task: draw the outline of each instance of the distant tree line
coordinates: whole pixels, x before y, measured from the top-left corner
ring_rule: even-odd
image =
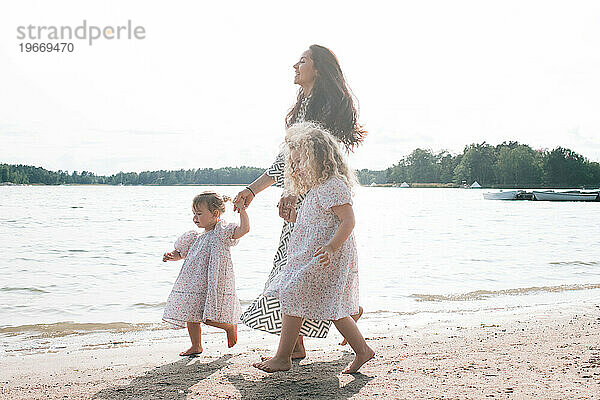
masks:
[[[138,173],[134,172],[121,172],[108,176],[100,176],[88,171],[77,172],[60,171],[54,172],[43,168],[24,165],[18,165],[0,164],[0,182],[10,182],[18,184],[46,184],[50,185],[67,184],[151,185],[203,184],[246,184],[251,182],[264,172],[264,168],[244,167],[230,167],[214,169],[210,168],[203,169],[146,171]]]
[[[385,171],[386,183],[449,183],[460,184],[464,181],[470,184],[477,180],[482,186],[513,187],[561,187],[600,186],[600,164],[589,160],[583,156],[567,148],[558,147],[550,151],[533,149],[527,145],[512,141],[493,146],[486,143],[467,145],[461,155],[452,155],[445,151],[435,153],[430,150],[418,148]]]
[[[514,187],[561,187],[600,186],[600,165],[569,149],[558,147],[550,151],[533,149],[529,146],[512,141],[493,146],[486,143],[467,145],[461,155],[453,155],[446,151],[434,152],[430,150],[418,148],[388,169],[379,171],[364,169],[357,171],[360,183],[364,185],[374,184],[424,183],[455,184],[478,182],[483,186]],[[87,171],[77,172],[60,171],[54,172],[38,167],[23,165],[0,164],[0,182],[10,182],[18,184],[52,184],[164,185],[193,184],[199,185],[218,184],[248,184],[262,174],[265,169],[245,166],[239,167],[170,170],[119,173],[108,176],[99,176]]]

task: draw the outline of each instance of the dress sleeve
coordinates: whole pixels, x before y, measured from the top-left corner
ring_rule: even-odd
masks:
[[[284,183],[285,155],[283,151],[280,151],[272,165],[269,168],[265,170],[265,174],[270,177],[274,179],[277,187],[283,187]]]
[[[237,245],[240,239],[233,239],[232,237],[236,228],[238,225],[234,223],[224,223],[219,225],[217,233],[219,235],[219,239],[222,240],[226,247],[231,247]]]
[[[198,232],[194,231],[188,231],[179,237],[174,244],[175,248],[181,255],[184,259],[186,257],[190,247],[194,242],[198,236]]]
[[[320,206],[326,209],[345,204],[353,205],[351,192],[349,188],[343,181],[338,178],[331,178],[317,189],[317,195]]]

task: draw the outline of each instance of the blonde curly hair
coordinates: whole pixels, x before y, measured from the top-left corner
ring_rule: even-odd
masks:
[[[287,149],[287,159],[285,165],[285,191],[290,194],[300,195],[307,192],[312,188],[321,184],[333,177],[341,179],[350,189],[359,183],[355,172],[349,166],[339,142],[334,136],[321,126],[313,122],[304,122],[290,126],[287,130],[285,141]],[[305,176],[300,176],[294,169],[291,154],[294,149],[298,151],[306,172]]]

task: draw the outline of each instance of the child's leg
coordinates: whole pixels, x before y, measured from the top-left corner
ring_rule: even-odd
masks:
[[[205,323],[207,325],[216,327],[225,330],[227,335],[228,347],[230,348],[234,346],[237,342],[237,326],[236,324],[216,322],[208,320],[206,320]]]
[[[201,330],[200,323],[194,322],[187,322],[187,327],[188,331],[192,344],[192,345],[189,349],[185,351],[180,353],[180,356],[184,356],[200,354],[203,351],[201,343]]]
[[[362,306],[359,306],[359,310],[357,314],[351,315],[352,319],[356,322],[359,320],[363,313],[363,311],[364,311]],[[340,344],[340,345],[345,346],[347,343],[346,339],[344,339]]]
[[[367,344],[364,338],[358,328],[354,320],[349,316],[347,317],[333,321],[337,329],[344,337],[350,345],[356,354],[355,360],[342,372],[346,374],[355,373],[359,370],[362,365],[374,357],[375,353]]]
[[[285,315],[282,316],[282,327],[279,345],[275,356],[262,362],[253,364],[253,366],[266,372],[286,371],[290,369],[292,364],[291,356],[299,334],[303,319],[300,317]]]

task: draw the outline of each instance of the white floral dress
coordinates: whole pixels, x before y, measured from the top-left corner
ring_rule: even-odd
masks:
[[[283,314],[315,320],[336,320],[358,313],[359,299],[359,285],[356,245],[353,232],[339,249],[332,254],[330,265],[325,267],[320,264],[314,254],[319,246],[326,245],[334,235],[340,223],[339,218],[332,212],[331,207],[346,204],[352,204],[351,192],[347,185],[338,178],[331,178],[308,193],[301,206],[288,246],[288,263],[273,279],[263,294],[279,298]]]
[[[233,266],[229,247],[236,245],[239,240],[231,239],[237,224],[228,224],[221,219],[213,229],[202,234],[194,231],[185,232],[175,243],[175,248],[185,259],[178,277],[168,298],[163,315],[163,320],[181,328],[186,326],[186,322],[203,322],[207,320],[218,322],[238,324],[241,313],[241,307],[235,291],[235,280]]]

